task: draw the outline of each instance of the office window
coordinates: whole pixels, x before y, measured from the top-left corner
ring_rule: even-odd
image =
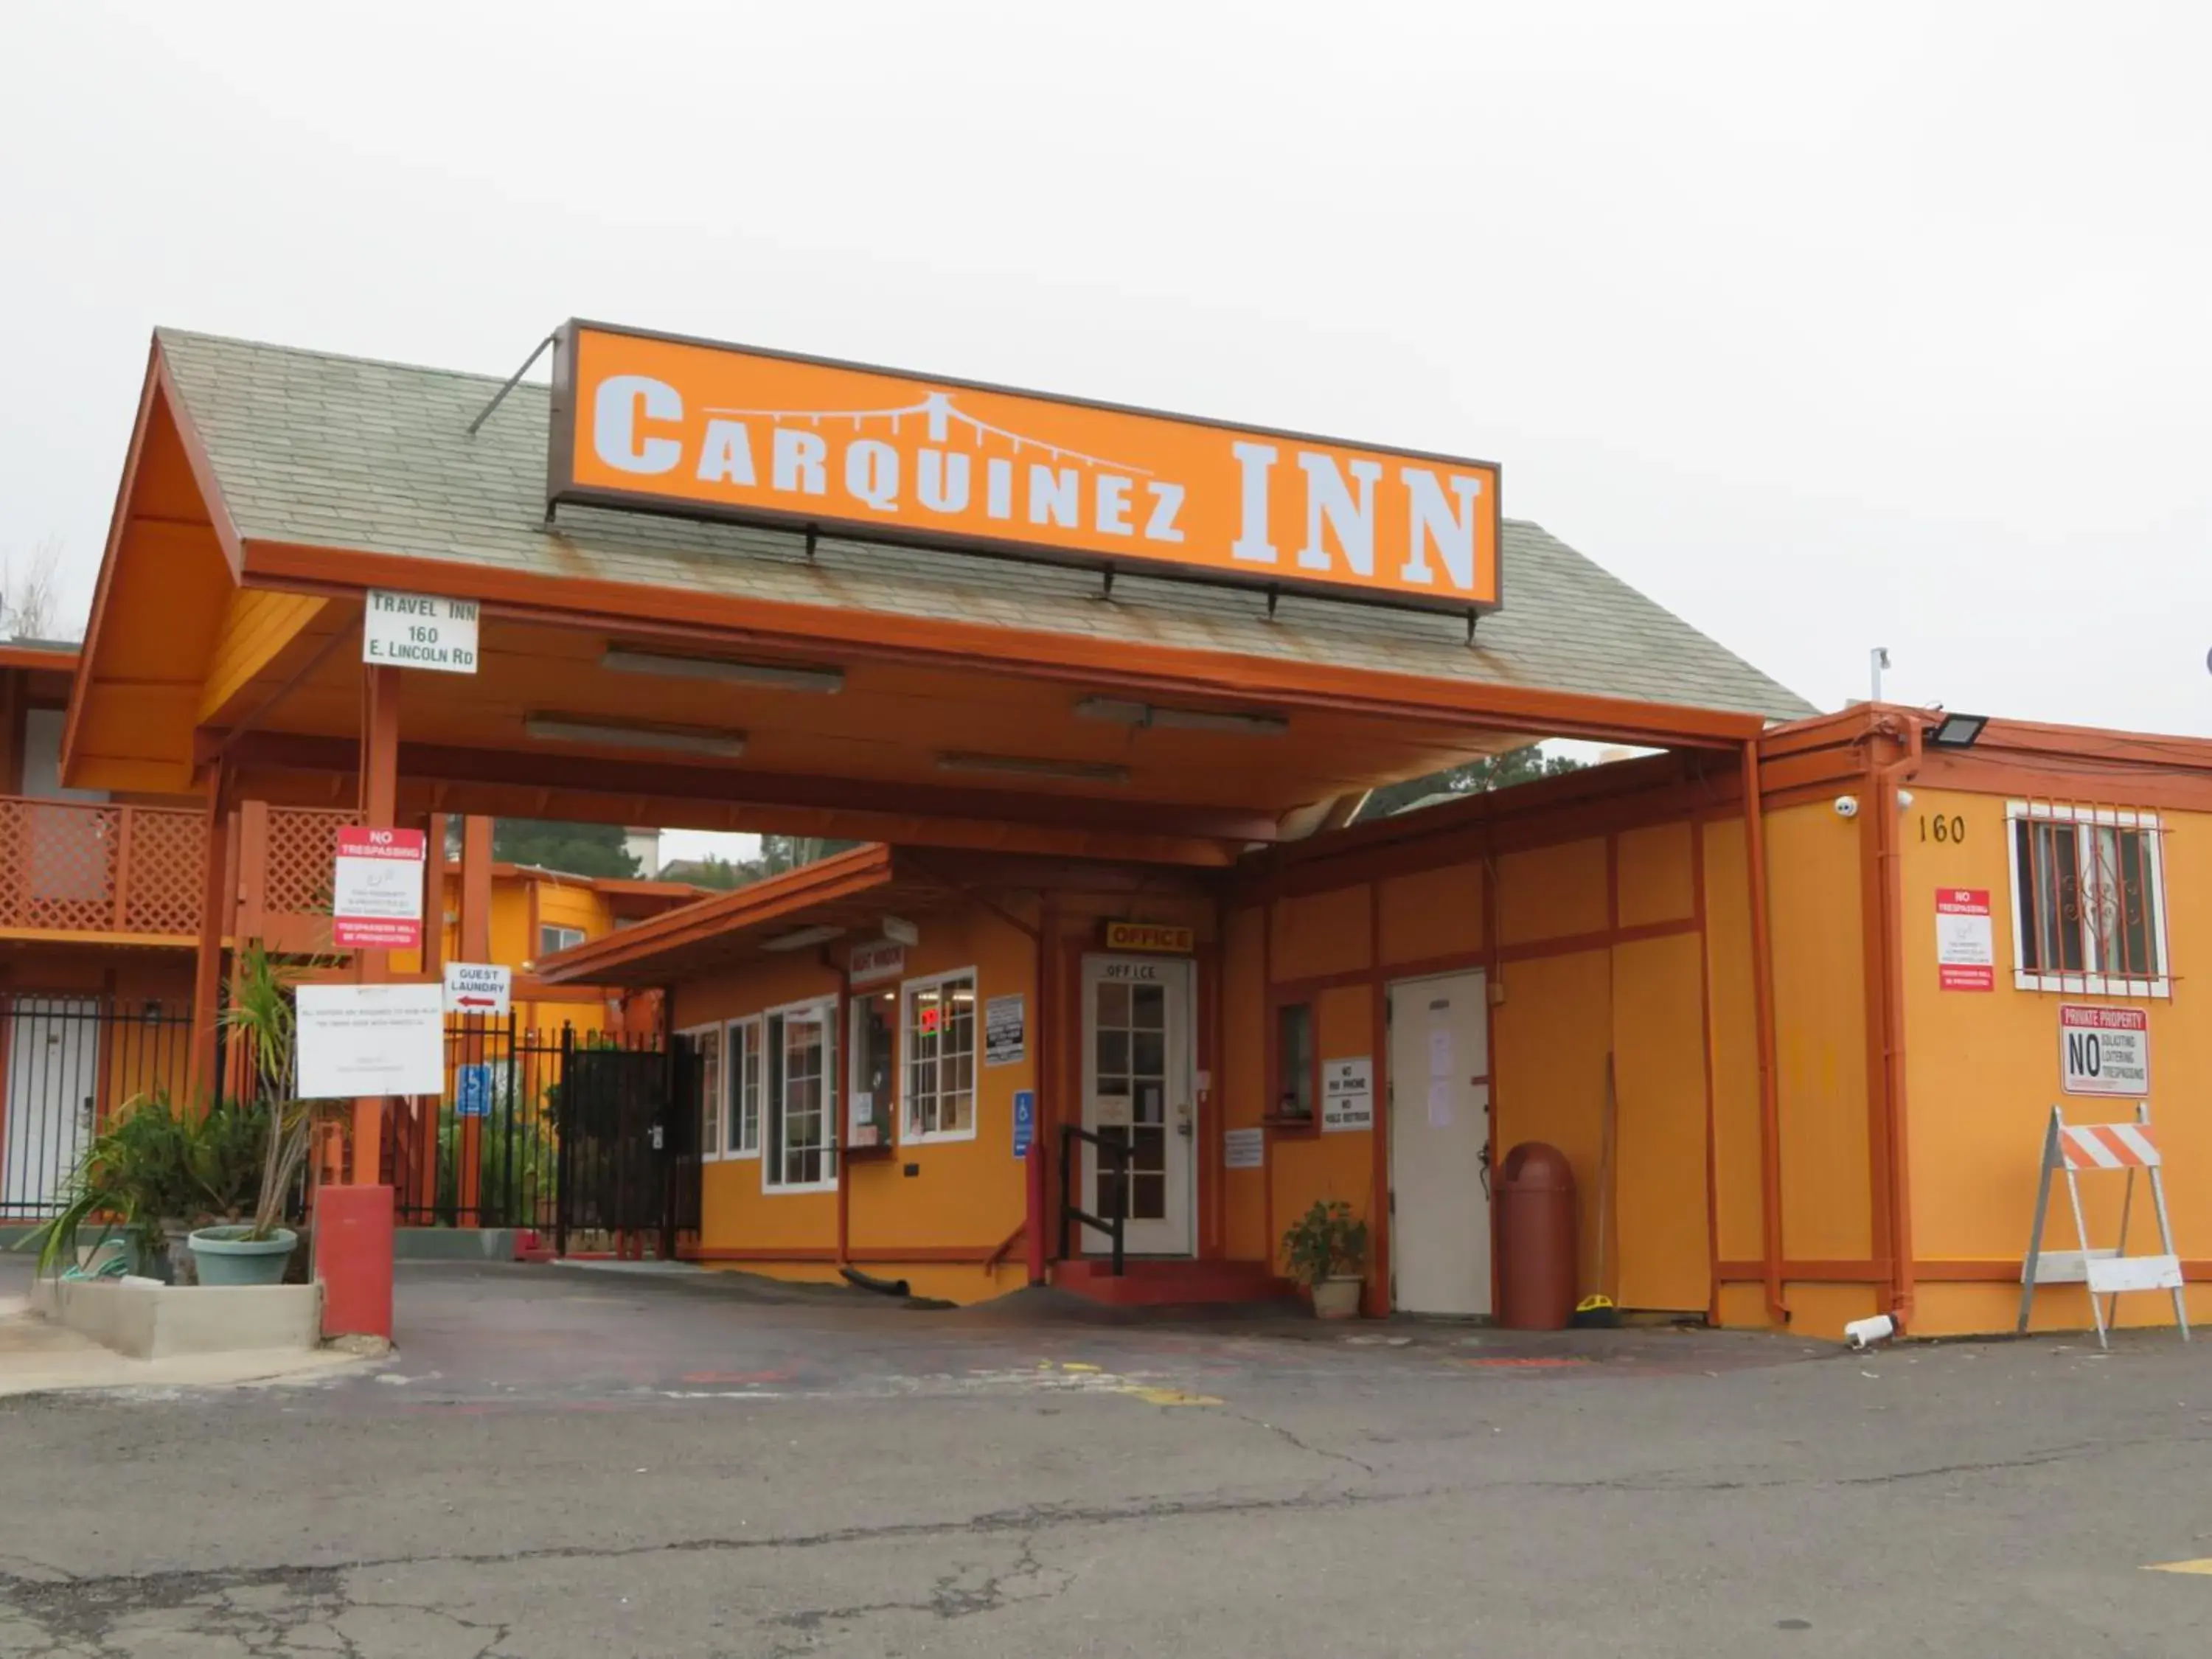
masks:
[[[693,1073],[696,1091],[694,1101],[700,1126],[698,1143],[703,1158],[710,1160],[718,1157],[722,1145],[724,1115],[726,1106],[726,1077],[723,1064],[723,1033],[719,1024],[678,1032],[679,1037],[691,1047],[696,1061]]]
[[[543,958],[585,942],[585,931],[579,927],[553,924],[541,924],[538,932],[538,957]]]
[[[975,1133],[976,996],[973,969],[907,982],[902,988],[906,1080],[904,1139],[910,1141],[973,1138]]]
[[[769,1190],[817,1190],[835,1188],[836,1176],[836,1001],[825,1000],[769,1012],[764,1018],[764,1043],[767,1063],[766,1136],[763,1185]]]
[[[856,994],[851,1000],[849,1044],[851,1072],[847,1146],[853,1148],[889,1146],[893,1139],[897,1083],[896,1045],[898,991],[888,988]]]
[[[730,1023],[727,1028],[728,1086],[729,1101],[722,1152],[726,1158],[756,1158],[759,1152],[764,1063],[763,1018],[757,1016]]]
[[[1311,1005],[1302,1003],[1280,1006],[1277,1011],[1277,1097],[1272,1114],[1279,1118],[1312,1118],[1315,1111],[1315,1084],[1316,1071]]]
[[[2122,995],[2166,995],[2168,987],[2160,828],[2156,815],[2121,810],[2013,801],[2008,809],[2014,894],[2015,975],[2018,988]]]

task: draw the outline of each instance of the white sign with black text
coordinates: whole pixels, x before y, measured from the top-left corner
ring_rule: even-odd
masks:
[[[373,589],[367,595],[364,612],[362,660],[368,664],[423,669],[474,675],[478,665],[478,606],[475,602]]]
[[[443,969],[446,1012],[466,1016],[505,1018],[511,1011],[512,968],[499,964],[448,962]]]
[[[1246,1127],[1224,1131],[1224,1169],[1231,1170],[1257,1170],[1264,1167],[1265,1153],[1264,1130],[1259,1127]]]
[[[1372,1056],[1325,1060],[1322,1064],[1322,1129],[1325,1132],[1372,1130],[1373,1118]]]
[[[2059,1006],[2063,1092],[2071,1095],[2096,1095],[2143,1098],[2148,1096],[2148,1023],[2147,1012],[2140,1008],[2062,1003]]]
[[[989,997],[985,1002],[985,1062],[988,1067],[1020,1063],[1026,1056],[1025,998],[1021,993]]]
[[[301,985],[296,993],[297,1093],[306,1099],[339,1099],[388,1095],[442,1095],[445,1085],[444,999],[439,984]]]

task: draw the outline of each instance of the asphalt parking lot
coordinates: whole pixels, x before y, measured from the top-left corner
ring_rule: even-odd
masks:
[[[723,1655],[2201,1654],[2212,1620],[2212,1573],[2144,1571],[2212,1557],[2212,1360],[2168,1336],[2130,1337],[2108,1358],[2067,1340],[1914,1347],[1863,1356],[1784,1338],[1660,1330],[1534,1338],[1448,1326],[1364,1325],[1347,1331],[1272,1317],[1193,1323],[1103,1319],[1033,1292],[983,1310],[924,1313],[854,1292],[780,1289],[736,1279],[574,1267],[403,1268],[397,1354],[332,1381],[246,1389],[34,1395],[0,1404],[0,1654],[161,1659],[235,1655],[483,1659]]]

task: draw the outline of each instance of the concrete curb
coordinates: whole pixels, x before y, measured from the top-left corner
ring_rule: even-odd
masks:
[[[515,1258],[517,1230],[507,1228],[398,1227],[393,1230],[394,1260],[406,1261],[513,1261]]]

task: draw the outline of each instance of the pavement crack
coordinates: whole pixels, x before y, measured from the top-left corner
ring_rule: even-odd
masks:
[[[1346,1452],[1313,1444],[1286,1426],[1243,1413],[1231,1411],[1226,1415],[1271,1433],[1303,1452],[1319,1458],[1342,1462],[1359,1470],[1370,1478],[1376,1474],[1374,1466]]]

